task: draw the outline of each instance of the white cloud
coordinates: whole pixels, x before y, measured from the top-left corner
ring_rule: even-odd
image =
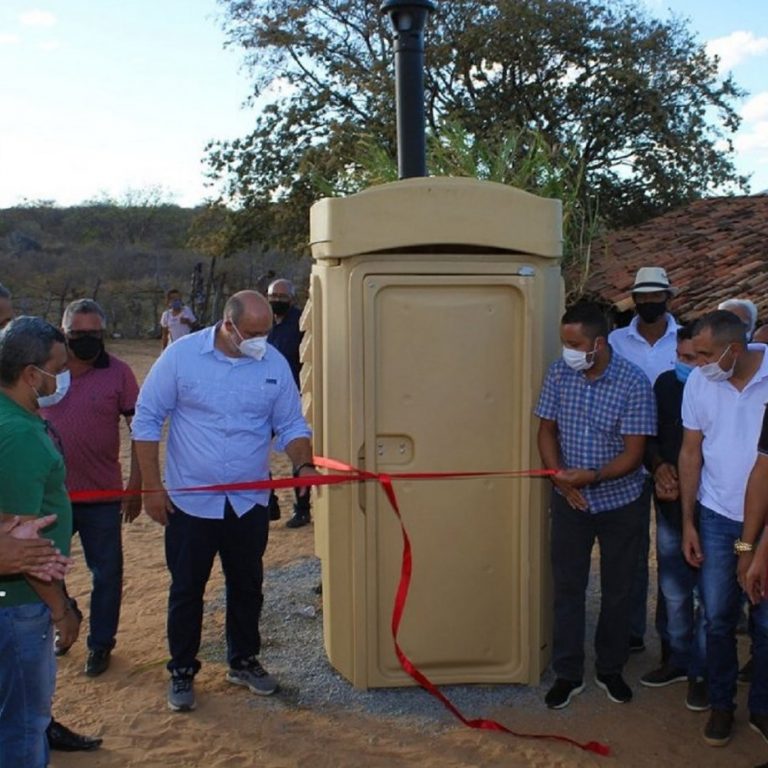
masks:
[[[740,131],[738,135],[734,138],[734,147],[738,153],[758,152],[762,154],[768,152],[768,119],[752,124],[745,130]]]
[[[749,123],[753,122],[768,121],[768,91],[763,91],[753,96],[746,101],[741,110],[741,115],[744,121]]]
[[[0,33],[0,45],[6,45],[17,44],[20,42],[20,38],[16,35],[11,33]]]
[[[19,14],[19,23],[25,26],[44,27],[49,27],[54,26],[57,22],[56,16],[52,13],[47,11],[36,9],[32,9]]]
[[[764,55],[768,50],[768,37],[756,37],[751,31],[735,31],[729,35],[711,40],[706,45],[707,51],[710,56],[717,55],[720,59],[720,71],[729,71],[750,57]]]
[[[50,51],[58,49],[60,47],[60,43],[55,40],[49,40],[38,43],[38,49],[45,51]]]

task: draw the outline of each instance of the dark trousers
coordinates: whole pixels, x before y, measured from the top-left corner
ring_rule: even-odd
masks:
[[[171,658],[167,669],[191,669],[195,674],[201,666],[197,656],[201,640],[204,594],[215,556],[219,554],[225,579],[226,597],[226,630],[227,658],[231,667],[260,652],[259,620],[263,601],[262,587],[263,575],[262,559],[268,540],[269,521],[266,506],[256,505],[239,518],[227,501],[223,519],[204,519],[189,515],[177,508],[168,517],[169,523],[165,531],[166,561],[172,578],[169,595],[167,631]]]
[[[295,498],[294,507],[294,514],[310,514],[311,510],[311,494],[309,488],[295,488],[294,491]],[[278,499],[274,490],[271,490],[270,494],[269,505],[270,509],[274,505],[279,505]],[[302,495],[298,495],[300,490],[305,491]]]
[[[73,533],[79,534],[86,563],[92,575],[92,587],[89,618],[90,630],[87,640],[89,650],[111,650],[114,646],[119,620],[121,604],[123,568],[121,503],[117,502],[92,504],[73,503]]]
[[[630,633],[632,637],[643,639],[646,631],[647,623],[647,605],[649,574],[650,533],[650,516],[652,492],[652,480],[648,477],[645,482],[642,495],[640,500],[643,519],[640,543],[638,550],[637,563],[632,586],[630,625]]]
[[[553,667],[557,677],[573,681],[583,680],[584,671],[585,600],[590,570],[592,549],[596,538],[600,546],[601,606],[595,638],[596,670],[600,675],[621,672],[629,653],[631,594],[644,520],[640,499],[617,509],[594,514],[573,509],[558,493],[553,492],[551,507],[551,549],[554,589]]]

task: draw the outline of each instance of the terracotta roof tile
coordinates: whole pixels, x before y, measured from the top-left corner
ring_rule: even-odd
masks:
[[[667,270],[672,284],[680,291],[671,304],[675,313],[688,320],[715,307],[725,298],[749,298],[757,304],[761,321],[768,322],[768,194],[748,196],[703,199],[634,227],[609,233],[593,242],[589,276],[585,288],[614,304],[628,297],[637,269],[643,266],[662,266]]]

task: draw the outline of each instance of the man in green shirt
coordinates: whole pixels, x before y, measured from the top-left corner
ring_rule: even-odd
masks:
[[[58,518],[45,534],[64,555],[69,555],[72,522],[71,507],[64,483],[65,471],[63,458],[49,436],[45,423],[38,414],[39,407],[57,402],[66,392],[68,385],[67,355],[64,336],[57,328],[39,318],[21,317],[11,321],[0,334],[0,518],[17,516],[23,522],[53,514]],[[50,720],[51,701],[55,685],[54,632],[59,632],[62,644],[69,646],[78,638],[79,619],[72,609],[61,580],[44,581],[27,574],[0,577],[0,766],[23,766],[27,768],[44,768],[48,763],[48,746],[45,732]]]

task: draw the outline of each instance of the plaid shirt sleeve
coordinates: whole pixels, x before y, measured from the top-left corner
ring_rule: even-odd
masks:
[[[641,377],[637,377],[630,388],[628,394],[620,421],[620,434],[625,435],[657,435],[657,414],[656,401],[651,384],[644,375]]]
[[[545,377],[537,405],[534,411],[535,415],[542,419],[557,420],[560,404],[560,389],[558,385],[559,377],[557,369],[559,361],[555,361],[550,367]]]

